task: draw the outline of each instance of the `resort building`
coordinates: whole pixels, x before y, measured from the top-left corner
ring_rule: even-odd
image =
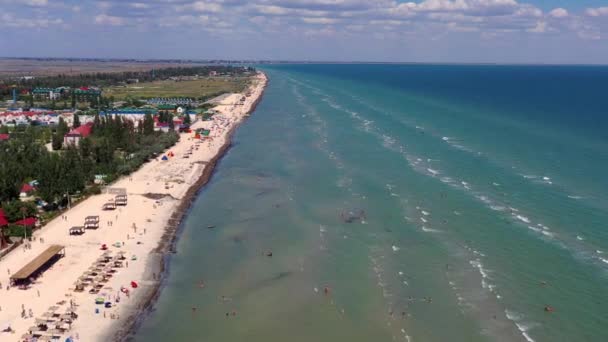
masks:
[[[79,101],[90,101],[95,100],[99,101],[101,97],[102,93],[101,89],[96,88],[82,87],[74,90],[74,94],[75,98]]]
[[[65,88],[34,88],[31,93],[35,100],[55,100],[60,99],[65,92]]]
[[[82,139],[87,137],[91,134],[93,123],[88,123],[72,130],[64,136],[64,143],[66,146],[69,145],[78,146],[81,140]]]

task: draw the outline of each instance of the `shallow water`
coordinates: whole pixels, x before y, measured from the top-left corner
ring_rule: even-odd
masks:
[[[236,133],[233,147],[219,165],[211,182],[196,200],[186,221],[160,299],[135,336],[136,341],[194,340],[199,341],[369,341],[374,340],[455,341],[608,341],[608,290],[608,180],[603,176],[608,168],[608,98],[601,94],[608,82],[608,68],[559,67],[346,65],[283,65],[264,68],[271,80],[259,108]],[[551,314],[544,311],[547,304],[555,308]]]

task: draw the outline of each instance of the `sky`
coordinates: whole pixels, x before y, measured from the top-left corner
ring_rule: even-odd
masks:
[[[0,57],[77,57],[98,58],[279,60],[462,63],[608,64],[608,0],[275,0],[207,0],[199,1],[177,0],[0,0]]]

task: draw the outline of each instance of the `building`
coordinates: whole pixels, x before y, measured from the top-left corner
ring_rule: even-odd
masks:
[[[88,137],[91,133],[93,124],[92,123],[88,123],[72,130],[64,136],[64,143],[66,146],[69,145],[78,146],[81,139]]]
[[[91,102],[89,101],[95,100],[99,101],[103,92],[99,89],[95,88],[84,87],[79,88],[74,90],[74,94],[75,98],[80,102],[81,101]]]
[[[56,100],[62,97],[62,88],[34,88],[31,93],[35,100]]]
[[[10,135],[8,134],[0,134],[0,142],[7,141],[10,139]]]
[[[24,184],[23,184],[21,189],[20,192],[20,196],[21,198],[25,198],[29,196],[35,191],[35,187],[33,185],[26,183]]]
[[[158,105],[157,108],[158,110],[171,112],[175,113],[177,107],[176,105],[168,104],[160,104],[162,105]]]

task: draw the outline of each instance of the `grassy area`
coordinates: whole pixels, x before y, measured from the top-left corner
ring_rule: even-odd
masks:
[[[104,96],[114,96],[115,100],[123,100],[128,96],[135,98],[175,97],[205,98],[228,92],[241,92],[246,88],[250,81],[248,77],[215,77],[189,81],[170,81],[170,80],[133,84],[126,86],[119,86],[104,89]]]

